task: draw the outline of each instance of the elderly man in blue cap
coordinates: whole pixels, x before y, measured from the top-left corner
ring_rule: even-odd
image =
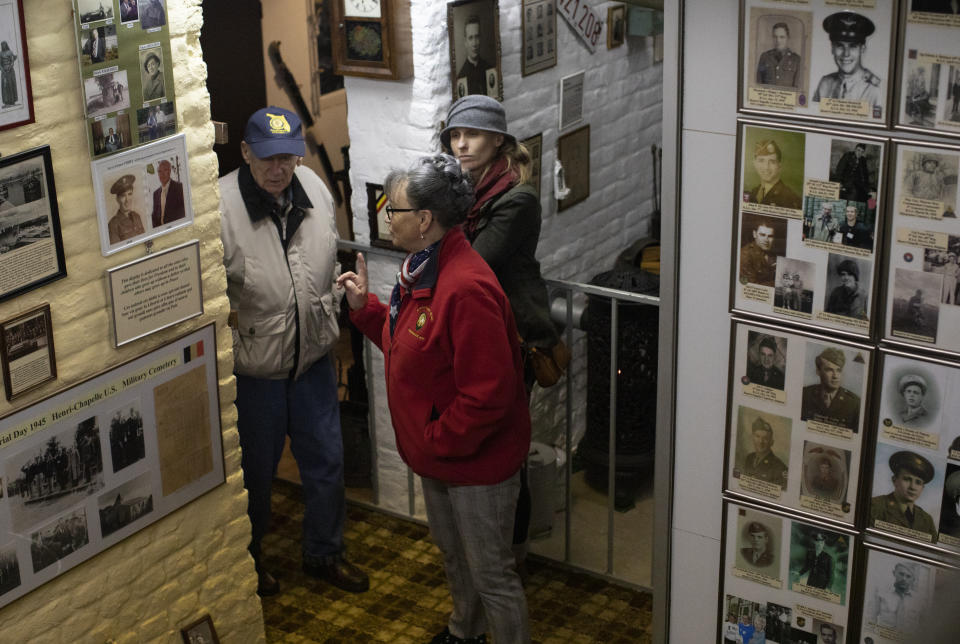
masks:
[[[344,493],[343,455],[336,380],[330,352],[338,337],[337,315],[341,294],[335,289],[337,238],[334,205],[330,193],[316,173],[301,164],[306,149],[300,120],[292,111],[270,106],[254,113],[247,123],[240,149],[246,164],[220,179],[223,247],[233,332],[239,434],[252,537],[249,548],[257,566],[260,596],[278,593],[279,584],[260,561],[261,543],[269,525],[271,486],[287,435],[301,475],[305,505],[302,548],[304,572],[350,592],[364,592],[369,586],[368,576],[343,558]]]

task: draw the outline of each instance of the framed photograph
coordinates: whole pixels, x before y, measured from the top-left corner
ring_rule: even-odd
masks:
[[[892,202],[889,238],[889,256],[886,279],[886,309],[884,337],[892,342],[926,347],[938,351],[960,354],[960,311],[958,281],[960,274],[960,221],[957,217],[958,203],[957,186],[960,173],[960,147],[920,145],[905,141],[897,141],[893,153]]]
[[[8,401],[45,383],[56,378],[56,364],[50,308],[49,304],[45,304],[0,323],[0,350],[5,394]]]
[[[14,297],[66,276],[64,253],[50,147],[44,146],[8,156],[0,157],[0,301]]]
[[[451,82],[453,101],[469,94],[483,94],[503,101],[502,79],[500,62],[501,48],[499,29],[499,0],[458,0],[447,4],[448,29],[451,67]]]
[[[718,619],[719,641],[740,643],[761,640],[779,642],[843,642],[849,627],[855,553],[855,535],[853,531],[795,519],[789,515],[762,509],[754,505],[724,500],[723,506],[722,569]]]
[[[522,75],[526,76],[555,66],[557,62],[557,55],[556,0],[523,0],[522,17]]]
[[[184,644],[219,644],[219,640],[210,614],[205,616],[181,630]]]
[[[608,7],[607,22],[607,48],[612,49],[621,46],[625,42],[626,22],[626,6],[622,4]]]
[[[901,3],[901,45],[899,50],[904,56],[899,62],[898,69],[896,126],[903,129],[929,132],[950,136],[960,137],[960,15],[949,0],[942,2],[923,0],[913,0]]]
[[[203,302],[199,242],[196,240],[154,253],[134,261],[106,270],[111,309],[114,346],[118,347],[168,327],[203,314]]]
[[[564,130],[583,121],[583,100],[585,72],[581,71],[562,78],[560,82],[559,115],[559,130]]]
[[[189,169],[186,148],[185,135],[180,134],[91,163],[99,222],[102,255],[108,256],[130,246],[192,224],[194,216],[190,195]]]
[[[538,197],[541,196],[541,171],[542,149],[542,132],[519,142],[526,147],[530,154],[531,158],[531,176],[529,182],[536,190]]]
[[[82,28],[80,32],[81,50],[81,63],[84,68],[106,62],[117,61],[119,52],[116,24],[104,24],[104,25]]]
[[[729,380],[725,492],[768,503],[850,527],[854,525],[860,478],[860,467],[870,378],[871,346],[842,342],[822,336],[786,330],[776,326],[733,318]]]
[[[4,573],[0,578],[0,607],[8,604],[171,513],[221,484],[224,478],[218,391],[215,327],[212,323],[0,418],[0,471],[4,484],[5,519],[0,532],[0,559]]]
[[[0,130],[11,128],[34,122],[34,113],[26,35],[23,17],[23,0],[0,0]]]
[[[911,641],[948,642],[956,636],[954,619],[957,591],[960,586],[960,571],[942,562],[898,551],[878,544],[864,543],[861,549],[866,571],[864,577],[863,600],[859,609],[861,613],[861,642],[888,642]]]
[[[880,358],[882,366],[878,397],[877,451],[870,525],[877,530],[931,544],[955,553],[960,552],[960,517],[957,506],[960,489],[960,430],[955,421],[960,410],[960,365],[954,362],[921,357],[890,349],[883,349]]]
[[[401,250],[393,244],[389,226],[386,220],[386,208],[389,204],[389,200],[384,191],[384,186],[379,184],[365,183],[366,189],[368,213],[368,220],[370,228],[370,245],[395,250]]]
[[[558,148],[557,157],[560,161],[562,176],[558,179],[563,188],[569,189],[569,193],[562,199],[558,200],[558,211],[564,210],[587,199],[590,193],[590,126],[586,125],[578,129],[560,136],[558,140]]]
[[[744,112],[786,114],[796,118],[842,121],[878,127],[884,127],[890,118],[890,100],[895,38],[895,3],[879,2],[847,3],[846,8],[834,0],[816,0],[788,6],[774,0],[741,0],[740,27],[739,109]]]
[[[886,166],[886,139],[823,129],[777,126],[742,119],[739,123],[738,190],[735,197],[734,237],[731,306],[732,310],[771,317],[864,338],[870,334],[875,317],[878,265],[875,254],[882,231],[884,170]]]

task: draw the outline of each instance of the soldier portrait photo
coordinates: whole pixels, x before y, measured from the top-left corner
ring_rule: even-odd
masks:
[[[801,209],[804,178],[805,136],[804,132],[797,132],[748,126],[744,129],[743,156],[741,160],[742,188],[742,202],[797,210]]]
[[[876,209],[882,152],[881,145],[835,138],[831,140],[829,180],[840,185],[839,198],[845,201],[852,201],[864,205],[868,218],[865,223],[872,228],[875,224],[874,219]]]
[[[882,80],[878,75],[866,67],[863,59],[867,52],[867,40],[875,32],[875,24],[868,18],[855,12],[843,11],[828,15],[821,24],[830,41],[830,50],[836,69],[820,78],[812,99],[815,103],[825,99],[838,99],[867,103],[872,109],[872,118],[880,118],[885,100]],[[878,43],[878,47],[883,47],[885,43]]]
[[[752,383],[783,391],[785,382],[786,356],[787,338],[750,330],[748,334],[748,346],[746,372],[747,384]]]
[[[880,529],[889,529],[878,522],[926,534],[936,541],[937,531],[935,516],[939,516],[943,478],[942,464],[939,474],[928,456],[921,454],[919,449],[905,449],[885,443],[878,443],[874,468],[873,495],[870,506],[870,524]]]
[[[849,479],[849,471],[851,459],[851,452],[847,450],[811,441],[804,441],[800,496],[808,496],[842,504],[846,502]]]
[[[737,517],[736,548],[735,567],[741,570],[758,571],[770,577],[779,578],[782,521],[777,517],[746,509],[740,508]]]
[[[826,297],[824,307],[824,312],[867,321],[870,311],[869,295],[871,287],[871,278],[872,264],[871,260],[851,257],[836,253],[829,253],[826,270]]]
[[[774,295],[774,309],[778,308],[810,314],[813,308],[814,291],[813,286],[817,266],[812,262],[792,258],[780,257],[777,261],[775,294]]]
[[[801,399],[801,420],[814,421],[847,429],[856,434],[859,430],[861,399],[860,394],[863,390],[865,371],[863,359],[854,349],[846,351],[837,347],[820,345],[812,342],[807,344],[807,351],[804,382],[811,383],[803,387]]]
[[[939,424],[939,414],[941,406],[941,397],[939,384],[930,371],[915,363],[894,370],[884,378],[884,424],[888,424],[936,432]]]
[[[787,485],[791,438],[791,419],[760,411],[740,405],[738,415],[735,454],[734,479],[747,476],[780,486],[784,490]]]
[[[749,86],[792,90],[804,95],[808,94],[809,78],[808,66],[811,36],[812,12],[778,10],[773,12],[767,9],[753,8],[751,14],[751,29],[754,36],[751,46],[752,71]]]
[[[938,101],[939,83],[941,68],[940,63],[920,62],[917,58],[917,50],[912,49],[907,52],[905,78],[902,90],[904,104],[903,109],[910,125],[915,125],[929,127],[934,125]]]
[[[904,149],[901,154],[898,169],[901,179],[902,197],[909,197],[951,205],[956,204],[957,194],[958,164],[960,166],[960,157],[956,154],[941,153],[925,150],[912,150]]]
[[[850,537],[844,534],[797,522],[791,522],[791,533],[789,570],[790,588],[795,591],[798,585],[824,590],[840,596],[842,601],[846,594],[848,572],[847,567]]]
[[[900,333],[925,338],[936,341],[939,323],[939,315],[943,276],[941,274],[896,268],[894,276],[893,300],[890,321],[892,335]]]
[[[787,220],[781,218],[743,213],[741,219],[739,266],[739,280],[742,285],[748,283],[773,287],[776,280],[777,260],[785,255],[787,243]]]

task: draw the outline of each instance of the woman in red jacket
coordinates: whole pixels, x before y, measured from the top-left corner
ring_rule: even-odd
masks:
[[[390,173],[384,187],[391,201],[386,214],[394,243],[410,253],[403,262],[388,307],[368,291],[366,268],[362,255],[357,258],[357,271],[342,274],[337,283],[345,287],[353,323],[384,352],[389,406],[400,456],[422,479],[424,498],[432,536],[443,554],[454,607],[447,627],[432,643],[484,642],[488,627],[497,642],[528,642],[529,632],[526,603],[511,549],[515,509],[520,482],[519,470],[529,450],[530,424],[517,331],[510,305],[492,270],[469,244],[459,226],[475,200],[471,183],[453,157],[441,155],[424,158],[410,170]]]

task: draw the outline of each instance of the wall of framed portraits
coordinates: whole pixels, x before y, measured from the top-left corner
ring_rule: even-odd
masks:
[[[731,0],[721,3],[685,1],[680,191],[679,323],[671,635],[699,641],[745,641],[743,633],[764,630],[766,641],[873,642],[932,637],[942,611],[934,599],[956,588],[959,473],[953,387],[960,364],[956,345],[957,257],[956,191],[955,62],[960,23],[955,3]],[[695,626],[682,618],[689,605],[715,606],[716,620]],[[886,610],[893,600],[911,604],[909,619]],[[705,583],[703,570],[716,570],[715,584]],[[711,50],[710,61],[696,53]]]
[[[6,639],[20,641],[110,640],[126,636],[142,641],[173,640],[183,626],[210,612],[224,641],[246,639],[263,628],[256,576],[246,548],[249,538],[234,416],[227,401],[233,400],[232,357],[219,233],[216,159],[199,40],[200,0],[3,0],[0,4],[0,84],[0,372],[4,394],[0,399],[0,600]],[[161,324],[159,310],[174,313],[173,301],[189,291],[188,312]],[[115,328],[118,320],[140,328],[129,334]]]

